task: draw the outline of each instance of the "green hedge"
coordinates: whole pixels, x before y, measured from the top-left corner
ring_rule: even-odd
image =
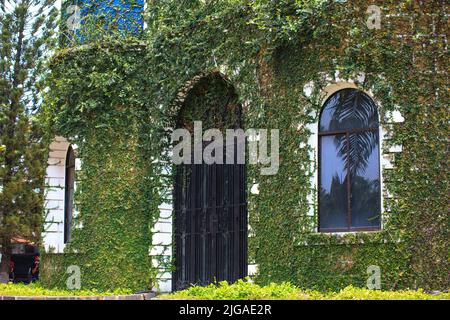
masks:
[[[219,284],[206,287],[195,286],[187,290],[168,295],[161,295],[158,299],[179,299],[202,300],[425,300],[450,299],[450,293],[433,294],[426,294],[423,290],[411,291],[383,291],[362,289],[349,286],[337,292],[322,293],[322,292],[309,290],[303,291],[288,283],[277,284],[273,283],[262,287],[253,283],[241,281],[231,285],[225,282]],[[0,296],[84,296],[102,296],[125,295],[132,294],[132,290],[122,289],[118,289],[111,291],[85,290],[73,290],[51,289],[44,288],[40,283],[34,283],[29,285],[19,284],[0,284]]]
[[[160,299],[176,299],[199,300],[433,300],[450,299],[450,293],[428,294],[422,290],[412,291],[385,291],[361,289],[349,286],[337,292],[322,292],[309,290],[303,291],[288,283],[277,284],[273,283],[262,287],[256,284],[241,280],[236,283],[231,285],[226,282],[222,282],[217,285],[210,285],[206,287],[195,286],[183,291],[178,292],[174,294],[161,296]]]
[[[102,296],[125,295],[132,294],[133,292],[129,290],[123,289],[118,289],[111,291],[84,290],[72,290],[50,289],[44,287],[39,283],[34,283],[29,285],[21,284],[0,284],[0,296],[36,296],[34,297],[43,296]]]

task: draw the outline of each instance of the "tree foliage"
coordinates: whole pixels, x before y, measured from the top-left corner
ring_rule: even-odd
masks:
[[[46,61],[55,42],[55,33],[58,14],[52,0],[41,1],[31,0],[7,1],[0,3],[0,118],[0,242],[2,257],[0,273],[8,273],[11,242],[15,237],[22,237],[35,242],[40,239],[43,200],[45,163],[45,138],[41,126],[37,120],[36,114],[42,101],[42,93],[45,89],[44,78],[47,71]]]

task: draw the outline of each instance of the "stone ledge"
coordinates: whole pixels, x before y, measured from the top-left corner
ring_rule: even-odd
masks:
[[[60,300],[65,300],[63,301],[72,300],[84,300],[97,301],[118,300],[141,301],[147,300],[151,300],[155,298],[156,294],[155,292],[151,292],[147,293],[130,295],[106,296],[0,296],[0,301],[25,300],[53,301]]]

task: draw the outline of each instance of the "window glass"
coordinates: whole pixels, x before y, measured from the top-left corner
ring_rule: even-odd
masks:
[[[324,107],[321,115],[320,128],[320,132],[331,131],[329,132],[365,128],[378,128],[378,114],[376,105],[370,97],[363,92],[353,89],[346,89],[339,91],[329,98]]]
[[[344,89],[331,96],[324,105],[320,120],[319,145],[320,149],[319,174],[319,230],[324,231],[347,231],[367,229],[372,230],[380,228],[381,218],[380,164],[379,143],[378,114],[376,105],[370,97],[363,92],[353,89]]]
[[[71,232],[71,228],[73,215],[74,201],[75,174],[75,157],[73,149],[70,146],[67,153],[66,162],[65,187],[65,198],[64,221],[64,243],[70,242]]]
[[[362,133],[352,134],[350,137],[351,144],[361,143],[360,147],[355,146],[355,155],[351,160],[353,171],[351,182],[351,189],[352,199],[351,203],[352,221],[352,227],[358,228],[367,227],[375,227],[380,225],[380,200],[379,159],[378,134],[371,132],[364,132]]]
[[[337,228],[347,228],[348,224],[347,203],[348,196],[347,177],[347,171],[345,167],[345,159],[340,155],[339,140],[346,137],[341,135],[339,136],[326,136],[321,139],[321,162],[320,164],[322,169],[320,177],[321,186],[320,193],[320,225],[322,229]]]

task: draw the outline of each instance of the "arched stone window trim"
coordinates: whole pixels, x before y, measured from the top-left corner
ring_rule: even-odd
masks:
[[[332,95],[341,90],[347,88],[360,90],[369,95],[378,107],[379,123],[379,133],[380,171],[381,205],[381,226],[380,230],[383,230],[386,219],[386,214],[390,209],[385,207],[385,199],[391,197],[385,187],[383,176],[383,171],[393,169],[393,165],[390,160],[393,152],[401,152],[401,146],[395,149],[385,150],[386,140],[385,142],[387,132],[384,126],[388,123],[400,122],[404,121],[401,116],[396,113],[390,114],[386,113],[386,121],[381,117],[382,113],[381,111],[383,107],[380,101],[378,101],[370,90],[365,90],[357,85],[357,81],[351,80],[342,80],[338,78],[328,83],[321,92],[321,109],[317,112],[314,123],[306,125],[311,134],[308,140],[308,145],[310,150],[310,168],[311,172],[310,185],[310,192],[308,196],[308,202],[309,206],[308,215],[315,218],[314,232],[319,232],[318,209],[318,196],[319,175],[318,164],[319,141],[318,137],[319,131],[319,118],[320,112],[325,103]],[[304,87],[310,91],[309,84]],[[342,235],[348,232],[342,232],[338,235]]]

